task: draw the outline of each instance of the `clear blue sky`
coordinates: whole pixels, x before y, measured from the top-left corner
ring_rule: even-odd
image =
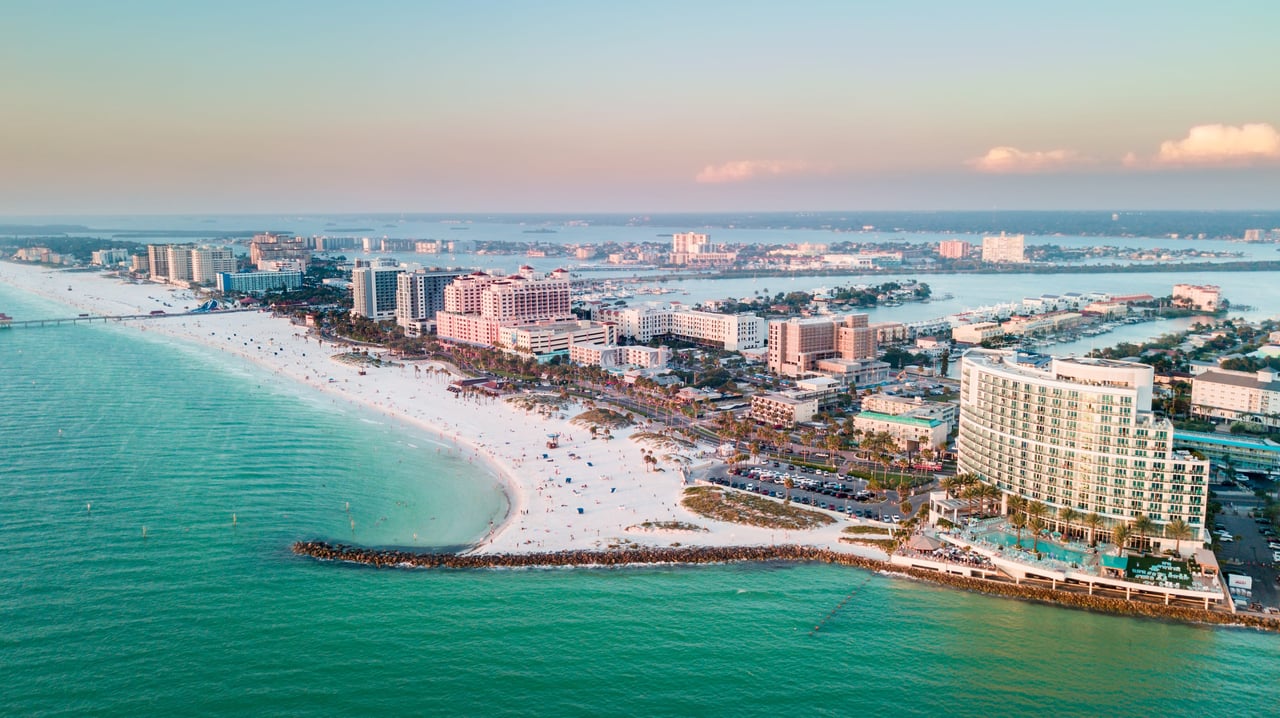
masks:
[[[307,211],[631,211],[746,209],[1276,208],[1280,203],[1280,97],[1274,75],[1280,66],[1280,2],[1095,2],[554,2],[31,2],[8,0],[0,33],[0,214]]]

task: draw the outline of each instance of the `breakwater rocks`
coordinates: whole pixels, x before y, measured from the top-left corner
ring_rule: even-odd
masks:
[[[1224,610],[1213,610],[1077,593],[1032,585],[962,576],[894,565],[883,561],[815,547],[795,545],[715,547],[644,547],[603,551],[583,550],[505,554],[418,553],[365,548],[315,541],[293,543],[292,552],[320,560],[348,562],[383,568],[483,569],[496,568],[613,567],[665,564],[693,565],[744,562],[818,562],[886,572],[968,591],[1114,614],[1193,623],[1237,626],[1280,632],[1280,618],[1251,614],[1234,614]]]
[[[651,564],[701,564],[774,561],[835,563],[874,570],[885,568],[888,563],[813,547],[793,545],[772,546],[706,547],[642,547],[604,551],[578,550],[508,554],[467,554],[425,553],[372,549],[316,542],[297,542],[292,547],[293,553],[318,559],[359,563],[382,568],[403,567],[461,569],[561,567],[576,566],[627,566]]]

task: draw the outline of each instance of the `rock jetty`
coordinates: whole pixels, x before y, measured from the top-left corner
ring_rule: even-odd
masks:
[[[1225,625],[1280,632],[1280,620],[1273,616],[1231,613],[1224,610],[1213,610],[1077,593],[1032,585],[962,576],[893,565],[888,562],[810,546],[793,545],[717,547],[642,547],[602,551],[590,550],[495,554],[418,553],[395,550],[366,548],[316,541],[293,543],[293,553],[320,560],[356,563],[381,568],[483,569],[500,568],[607,567],[670,564],[686,565],[749,562],[814,562],[840,565],[895,574],[978,593],[1039,602],[1099,612],[1191,623]]]

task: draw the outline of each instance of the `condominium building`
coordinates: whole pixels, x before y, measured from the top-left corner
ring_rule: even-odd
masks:
[[[456,279],[465,274],[458,271],[437,271],[418,270],[397,275],[395,314],[397,324],[404,329],[406,336],[414,337],[421,336],[435,323],[436,314],[444,309],[444,296],[446,288]]]
[[[869,326],[867,314],[854,314],[831,319],[827,317],[806,319],[797,318],[769,323],[767,364],[770,371],[785,376],[800,376],[817,371],[817,362],[828,359],[865,360],[874,358],[877,350],[876,329]]]
[[[764,346],[766,335],[765,320],[753,314],[723,314],[691,310],[671,304],[650,303],[645,305],[621,308],[593,307],[593,320],[617,323],[620,335],[638,342],[647,342],[656,337],[671,337],[683,340],[714,345],[729,351],[758,348]]]
[[[192,253],[194,248],[189,245],[168,245],[166,249],[168,268],[168,283],[185,283],[193,280],[193,260]]]
[[[939,242],[938,253],[940,257],[950,259],[962,259],[966,258],[972,249],[972,243],[962,240],[944,240]]]
[[[161,282],[167,282],[169,276],[168,245],[156,244],[148,245],[148,268],[151,280]]]
[[[199,247],[191,250],[192,282],[210,286],[215,284],[219,275],[223,273],[235,272],[237,268],[236,257],[230,248]]]
[[[1191,413],[1195,416],[1211,420],[1246,421],[1257,423],[1269,427],[1280,427],[1280,383],[1276,372],[1269,370],[1248,372],[1212,369],[1195,375],[1192,380]]]
[[[672,254],[694,254],[701,253],[708,244],[708,234],[689,232],[687,233],[674,233],[672,236]]]
[[[681,265],[704,264],[728,264],[736,260],[737,256],[736,252],[715,252],[709,251],[709,240],[708,235],[699,233],[688,232],[672,234],[672,251],[669,257],[670,263]]]
[[[1174,284],[1172,292],[1173,303],[1177,306],[1206,311],[1217,311],[1221,306],[1221,288],[1217,285]]]
[[[352,272],[353,306],[350,314],[380,321],[394,319],[396,315],[396,295],[398,276],[406,270],[397,266],[356,266]]]
[[[1208,503],[1208,461],[1175,449],[1172,423],[1152,414],[1153,368],[1144,364],[1098,359],[1064,359],[1010,351],[971,349],[962,356],[960,416],[957,446],[959,471],[972,474],[1008,495],[1017,495],[1046,505],[1053,517],[1065,506],[1083,514],[1096,513],[1104,520],[1107,529],[1145,513],[1160,528],[1177,518],[1189,524],[1202,539]]]
[[[987,263],[1025,263],[1024,235],[1007,235],[1003,232],[998,236],[988,236],[983,238],[982,251],[982,262]]]
[[[217,289],[224,293],[234,292],[239,293],[258,294],[270,291],[289,291],[301,287],[303,274],[297,271],[254,271],[237,273],[231,272],[224,272],[217,275],[216,282]]]
[[[250,241],[250,260],[260,271],[272,271],[262,265],[262,261],[292,259],[300,260],[304,265],[309,262],[311,253],[310,246],[316,242],[303,237],[295,237],[291,238],[272,234],[258,234]]]

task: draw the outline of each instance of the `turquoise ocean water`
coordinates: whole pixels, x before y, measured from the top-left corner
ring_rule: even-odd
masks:
[[[1106,616],[977,596],[840,567],[778,566],[454,572],[384,571],[296,559],[287,549],[296,538],[351,540],[370,545],[454,546],[478,539],[507,508],[495,480],[424,434],[313,395],[304,398],[247,365],[126,328],[97,326],[0,332],[0,714],[7,715],[849,715],[1013,715],[1053,711],[1057,715],[1268,715],[1277,711],[1280,637]],[[0,286],[0,312],[51,317],[67,311]],[[809,631],[852,591],[854,597],[813,636]]]

